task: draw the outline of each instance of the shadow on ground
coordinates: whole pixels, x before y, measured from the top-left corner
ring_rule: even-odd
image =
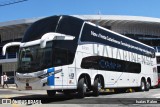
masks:
[[[84,96],[87,96],[84,98],[80,98],[76,95],[78,94],[73,94],[67,95],[60,93],[57,94],[53,97],[49,97],[49,96],[42,94],[44,95],[40,94],[32,95],[28,95],[16,97],[13,97],[10,99],[14,100],[12,99],[17,100],[41,100],[41,103],[44,104],[109,104],[107,103],[112,104],[113,102],[113,104],[117,103],[119,104],[120,102],[120,105],[123,101],[117,98],[118,99],[114,98],[116,99],[105,98],[95,97],[91,94],[93,93],[88,93]],[[108,95],[109,95],[118,94],[116,93],[100,93],[101,96]],[[117,93],[119,94],[121,94],[121,93]]]

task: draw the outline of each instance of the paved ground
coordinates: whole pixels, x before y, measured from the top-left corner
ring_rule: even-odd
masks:
[[[20,105],[21,104],[13,104],[2,106],[3,107],[7,106],[8,107],[22,107],[26,106],[31,107],[67,107],[65,106],[70,107],[79,107],[83,106],[88,107],[95,107],[102,106],[100,107],[107,106],[112,107],[123,106],[121,107],[128,106],[136,106],[147,107],[145,106],[152,107],[154,106],[159,107],[160,105],[160,89],[152,89],[148,92],[142,92],[124,93],[117,93],[119,94],[111,93],[100,93],[102,94],[98,97],[94,97],[91,93],[87,93],[85,98],[81,99],[78,99],[76,95],[76,94],[69,95],[65,95],[61,93],[57,93],[57,94],[55,97],[51,98],[46,95],[46,91],[41,90],[31,91],[19,91],[14,88],[15,87],[11,87],[7,89],[0,89],[0,99],[5,98],[13,99],[18,100],[40,100],[43,104],[41,105],[27,104],[29,105],[24,104]],[[159,104],[146,104],[148,100],[153,103],[157,103],[156,102]],[[135,103],[137,100],[137,104]],[[44,105],[44,104],[46,104],[48,105]],[[145,103],[143,104],[140,103]],[[150,99],[151,98],[153,99]],[[155,98],[157,99],[154,99]]]
[[[0,85],[0,89],[11,89],[16,89],[16,85],[14,84],[8,84],[9,87],[8,88],[5,84],[4,88],[1,86],[3,85]]]

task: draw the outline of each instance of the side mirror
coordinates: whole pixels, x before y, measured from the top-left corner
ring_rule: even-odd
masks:
[[[58,33],[47,33],[43,35],[40,40],[40,46],[41,48],[45,48],[46,47],[46,43],[47,41],[56,40],[73,40],[75,37],[68,35],[66,35]]]
[[[2,49],[2,55],[5,55],[6,54],[6,50],[8,47],[15,46],[20,46],[21,42],[11,42],[6,44],[5,44]]]

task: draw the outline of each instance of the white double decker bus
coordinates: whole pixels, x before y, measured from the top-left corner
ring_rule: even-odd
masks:
[[[6,44],[3,48],[3,54],[7,53],[6,52],[6,48],[11,46],[20,45],[18,61],[18,67],[16,73],[15,81],[17,85],[19,90],[40,90],[38,89],[47,90],[48,96],[54,96],[56,92],[60,91],[66,93],[77,92],[80,97],[84,97],[87,91],[92,91],[95,96],[98,96],[100,91],[107,88],[124,88],[133,87],[137,88],[141,91],[148,91],[151,86],[155,86],[158,81],[158,77],[156,67],[155,49],[151,47],[112,31],[91,23],[75,17],[62,15],[64,16],[53,16],[42,19],[32,24],[28,29],[25,34],[21,43],[14,42]]]

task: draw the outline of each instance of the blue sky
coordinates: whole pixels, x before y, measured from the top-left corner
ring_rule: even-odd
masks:
[[[0,7],[0,22],[27,18],[40,17],[55,15],[63,14],[68,15],[93,15],[98,14],[99,10],[102,15],[125,15],[140,16],[155,17],[160,18],[160,0],[29,0],[24,2],[16,4],[5,6]],[[5,0],[0,0],[0,4],[3,1],[7,1]]]

